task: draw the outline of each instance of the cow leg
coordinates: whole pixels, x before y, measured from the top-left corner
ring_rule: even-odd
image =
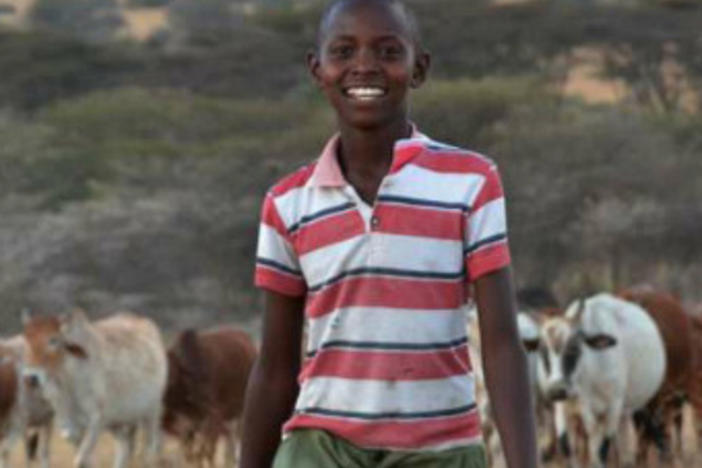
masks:
[[[581,403],[581,414],[588,438],[588,452],[589,466],[592,468],[601,468],[605,467],[607,451],[609,443],[605,441],[604,434],[596,417],[592,410]]]
[[[126,468],[130,458],[134,450],[136,427],[135,425],[122,425],[112,430],[117,442],[117,448],[113,465],[114,468]]]
[[[79,447],[74,463],[74,468],[90,468],[91,464],[91,459],[98,438],[103,429],[104,425],[99,414],[94,414],[89,422],[86,430]]]
[[[238,449],[240,436],[241,422],[241,418],[231,421],[229,429],[226,434],[225,445],[225,466],[235,466],[238,456]]]
[[[50,468],[49,454],[50,452],[50,445],[53,428],[53,424],[49,423],[40,426],[37,430],[37,452],[41,468]]]
[[[156,466],[161,453],[161,447],[162,443],[161,436],[161,408],[160,407],[144,420],[144,434],[146,466]]]
[[[622,417],[617,437],[617,447],[620,458],[621,465],[625,468],[633,468],[635,466],[635,430],[633,426],[632,418],[627,416],[628,417]]]

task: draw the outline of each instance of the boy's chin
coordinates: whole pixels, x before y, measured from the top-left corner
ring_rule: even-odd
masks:
[[[345,126],[366,131],[379,130],[395,124],[406,123],[408,119],[407,114],[387,116],[389,115],[364,115],[361,113],[354,113],[354,115],[339,115],[339,121]]]

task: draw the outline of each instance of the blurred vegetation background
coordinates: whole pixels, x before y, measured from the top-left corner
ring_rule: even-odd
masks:
[[[307,76],[303,64],[324,2],[295,0],[0,0],[0,312],[5,333],[16,332],[21,308],[54,313],[79,304],[94,316],[125,308],[148,314],[168,328],[236,321],[253,327],[260,310],[259,297],[251,283],[259,206],[266,189],[284,173],[315,157],[334,126],[333,116]],[[500,164],[506,188],[517,285],[550,288],[562,302],[577,294],[645,282],[674,291],[694,310],[702,304],[702,116],[702,2],[697,0],[639,1],[554,0],[520,1],[408,0],[417,12],[434,65],[429,83],[413,96],[413,119],[432,137],[484,152]]]

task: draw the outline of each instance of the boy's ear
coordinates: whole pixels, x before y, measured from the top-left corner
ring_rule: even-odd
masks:
[[[414,68],[412,76],[412,79],[410,84],[412,88],[419,88],[423,84],[426,79],[431,63],[431,55],[427,52],[423,51],[418,53],[415,59]]]
[[[316,50],[309,50],[306,55],[306,59],[308,70],[315,82],[319,85],[321,82],[319,75],[320,62]]]

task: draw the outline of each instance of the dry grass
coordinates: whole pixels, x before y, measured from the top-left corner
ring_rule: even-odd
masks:
[[[55,468],[73,468],[73,459],[75,451],[72,445],[56,434],[51,443],[51,460],[50,467]],[[93,463],[94,468],[108,468],[112,466],[115,449],[114,440],[109,434],[105,433],[100,438],[94,454]],[[189,466],[183,460],[177,443],[172,439],[166,439],[158,468],[185,468]],[[18,444],[13,451],[9,466],[16,467],[24,466],[24,451],[22,444]],[[139,455],[130,463],[130,468],[151,468],[141,461]],[[224,468],[222,443],[217,456],[217,468]]]

